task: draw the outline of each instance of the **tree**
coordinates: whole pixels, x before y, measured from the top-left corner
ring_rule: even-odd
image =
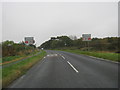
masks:
[[[82,50],[86,50],[88,48],[87,43],[86,41],[82,41],[82,38],[80,38],[76,40],[72,40],[67,36],[59,36],[57,37],[53,37],[49,40],[43,43],[40,47],[47,49],[61,49],[66,48],[70,48],[74,47],[72,48],[77,48]],[[120,38],[116,37],[107,37],[105,38],[91,38],[93,39],[89,42],[89,46],[90,50],[107,51],[118,51],[119,47],[118,47],[120,44],[118,42]]]

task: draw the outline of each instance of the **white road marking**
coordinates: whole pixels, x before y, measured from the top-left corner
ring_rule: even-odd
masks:
[[[58,54],[48,54],[47,57],[59,56],[58,55]]]
[[[51,55],[46,55],[49,56]]]
[[[68,61],[67,62],[73,69],[73,71],[74,69],[76,73],[80,72]]]
[[[46,58],[45,56],[44,58]]]
[[[56,53],[55,56],[58,56]]]
[[[66,57],[62,56],[63,59],[66,59],[64,58]]]
[[[20,78],[22,79],[26,76],[24,75]]]

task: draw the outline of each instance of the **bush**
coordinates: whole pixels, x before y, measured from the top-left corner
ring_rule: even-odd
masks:
[[[12,42],[14,41],[10,41],[6,40],[8,41],[2,42],[2,56],[4,57],[9,56],[22,55],[24,54],[27,55],[29,54],[35,49],[37,48],[33,45],[28,45],[28,46],[23,43],[18,43],[20,44],[16,43]]]

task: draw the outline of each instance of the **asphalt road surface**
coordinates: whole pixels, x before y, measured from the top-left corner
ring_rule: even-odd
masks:
[[[83,55],[79,55],[61,51],[58,51],[46,50],[47,54],[48,55],[44,57],[44,59],[31,68],[27,73],[12,83],[9,87],[10,88],[118,88],[118,64],[110,62],[97,59],[87,56]]]

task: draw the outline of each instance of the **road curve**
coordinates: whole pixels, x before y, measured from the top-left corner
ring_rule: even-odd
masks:
[[[29,70],[26,74],[22,76],[11,84],[8,88],[118,88],[118,64],[110,62],[102,61],[98,59],[93,58],[83,55],[79,55],[66,52],[62,51],[60,51],[46,50],[47,54],[47,56],[43,58],[43,60],[38,63]]]

